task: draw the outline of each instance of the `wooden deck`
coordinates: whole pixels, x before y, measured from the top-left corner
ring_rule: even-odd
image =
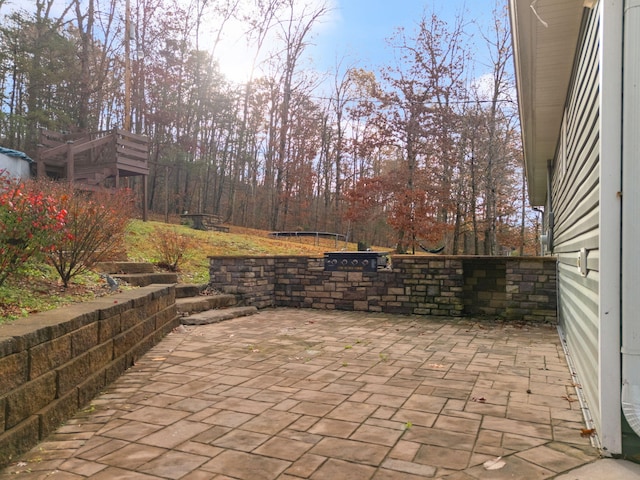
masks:
[[[115,130],[72,134],[63,134],[42,129],[40,136],[40,147],[37,160],[38,176],[48,176],[67,179],[71,181],[90,184],[99,184],[108,178],[114,178],[117,185],[119,177],[140,176],[145,176],[149,174],[148,160],[149,150],[147,137],[135,134],[119,129]]]
[[[149,173],[148,159],[149,155],[149,141],[147,137],[116,128],[108,131],[76,133],[61,133],[40,129],[40,141],[37,158],[37,177],[49,177],[59,179],[65,179],[86,189],[93,189],[108,186],[116,189],[120,187],[120,178],[142,176],[142,197],[143,219],[147,220],[147,177]]]

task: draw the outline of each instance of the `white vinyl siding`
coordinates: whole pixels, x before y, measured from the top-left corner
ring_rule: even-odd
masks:
[[[565,107],[563,124],[567,132],[559,132],[559,141],[566,143],[555,150],[566,158],[555,158],[552,185],[552,202],[555,220],[553,253],[558,257],[559,318],[588,403],[597,426],[600,426],[599,383],[599,225],[600,215],[599,192],[600,133],[599,126],[599,59],[599,13],[595,10],[585,10],[585,16],[574,65],[574,70]],[[581,249],[587,249],[587,264],[586,275],[581,274],[578,261]]]

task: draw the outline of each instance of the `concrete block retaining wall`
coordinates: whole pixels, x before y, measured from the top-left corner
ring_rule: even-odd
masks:
[[[0,467],[6,464],[38,443],[132,365],[135,360],[180,323],[176,308],[174,287],[155,285],[113,295],[97,300],[40,313],[0,326]]]
[[[556,260],[550,257],[474,257],[393,255],[391,259],[391,268],[371,272],[325,271],[323,257],[280,256],[276,257],[210,257],[210,285],[219,290],[236,295],[239,302],[260,308],[281,306],[285,307],[352,310],[407,314],[459,316],[468,315],[492,315],[510,319],[551,322],[556,322]]]

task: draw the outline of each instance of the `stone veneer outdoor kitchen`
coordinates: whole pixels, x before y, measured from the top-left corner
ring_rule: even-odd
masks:
[[[390,265],[375,271],[334,271],[325,269],[323,257],[281,256],[252,257],[246,256],[225,257],[221,256],[210,257],[210,287],[236,295],[240,303],[259,307],[286,307],[349,310],[403,314],[456,316],[475,315],[489,315],[511,320],[556,322],[556,260],[551,257],[495,257],[390,255]]]

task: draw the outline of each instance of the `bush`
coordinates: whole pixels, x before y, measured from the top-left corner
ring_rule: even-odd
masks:
[[[48,193],[51,182],[29,180],[23,181],[12,179],[4,172],[0,170],[0,286],[28,260],[45,252],[55,249],[55,243],[59,233],[64,229],[67,217],[67,211],[61,206],[56,198]]]
[[[193,240],[191,237],[179,234],[175,229],[168,229],[155,227],[153,235],[154,245],[159,258],[158,266],[162,267],[174,272],[179,271],[179,264],[183,258],[187,250],[193,246]]]
[[[130,191],[121,189],[115,195],[104,190],[95,192],[81,191],[68,184],[58,184],[57,191],[60,203],[65,209],[67,213],[64,229],[57,235],[55,245],[48,257],[49,261],[55,268],[66,288],[72,278],[91,269],[99,262],[112,259],[124,253],[124,236],[127,225],[133,213],[133,198]]]

